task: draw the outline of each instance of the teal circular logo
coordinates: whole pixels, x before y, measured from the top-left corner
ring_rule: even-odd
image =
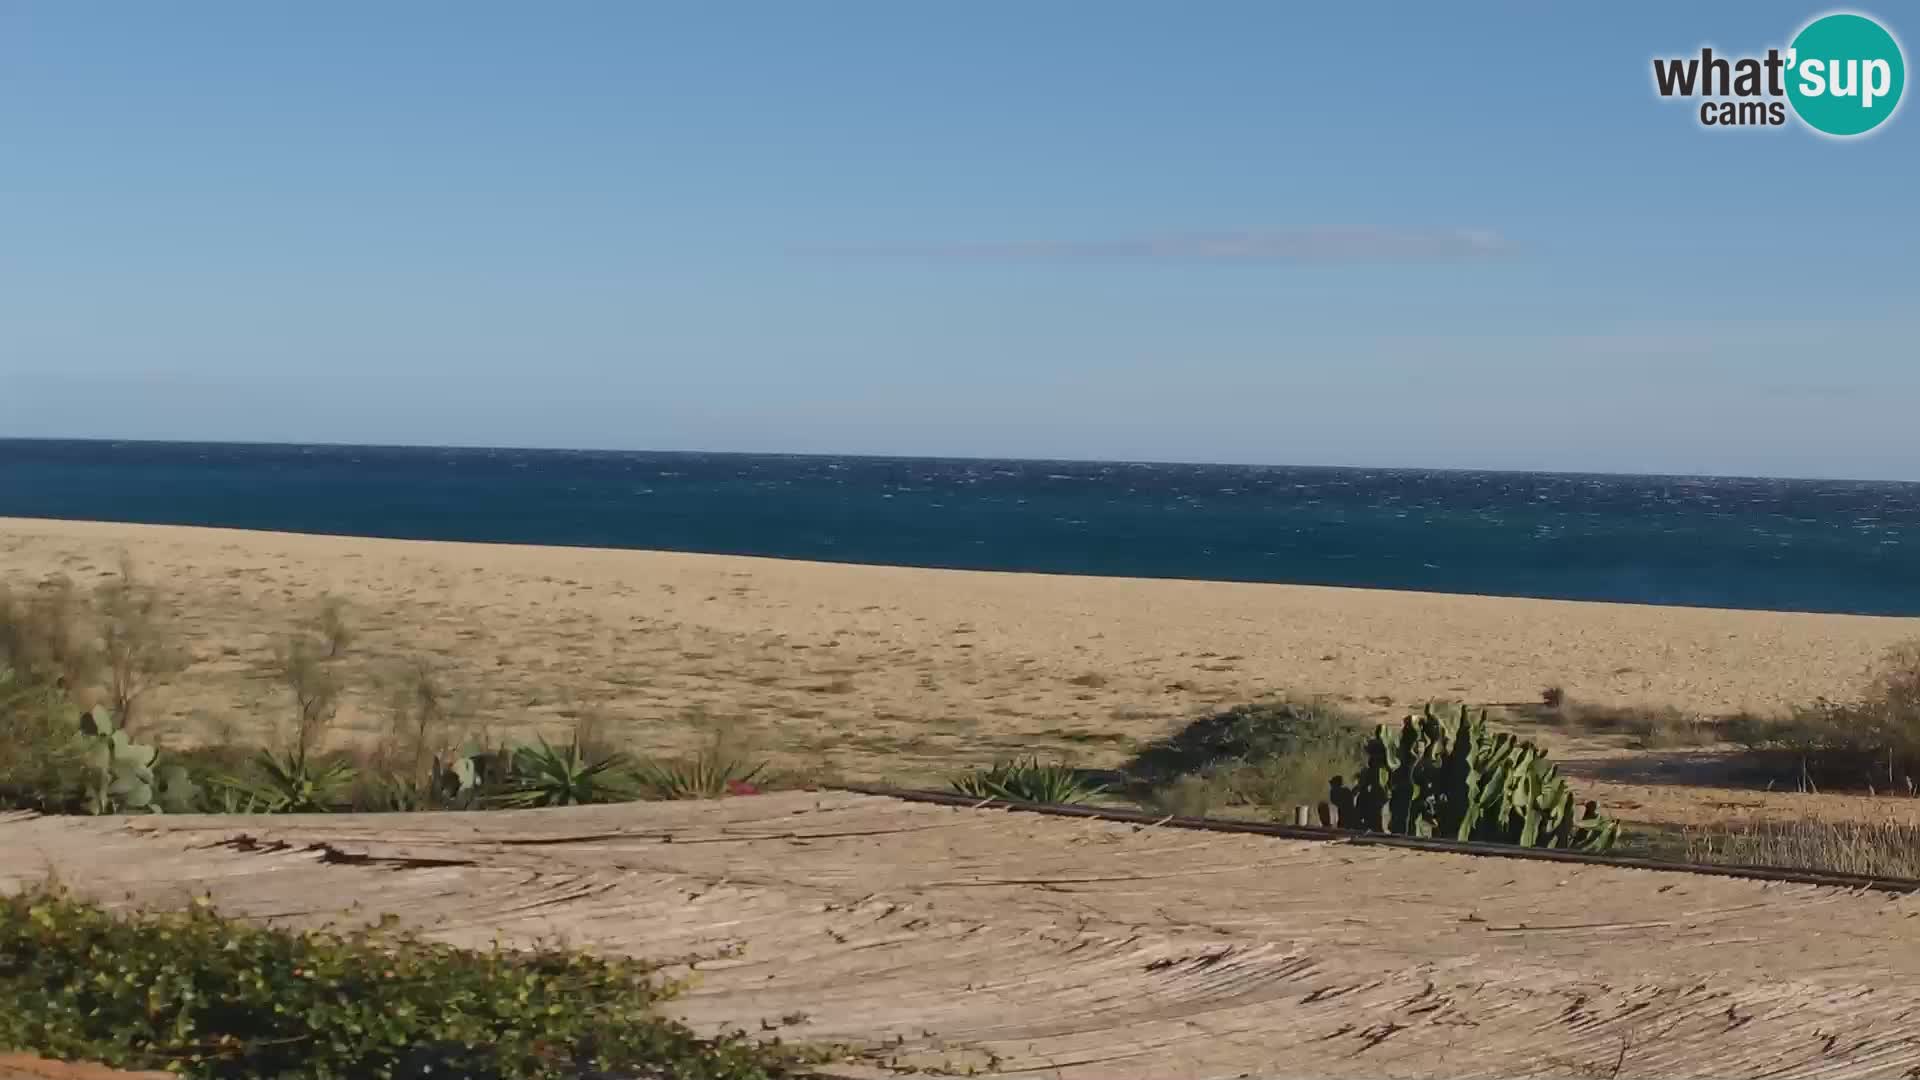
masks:
[[[1797,115],[1812,128],[1828,135],[1845,137],[1864,134],[1887,120],[1898,106],[1904,85],[1904,58],[1898,43],[1886,29],[1870,18],[1852,13],[1835,13],[1818,18],[1803,28],[1791,43],[1788,56],[1788,97]]]

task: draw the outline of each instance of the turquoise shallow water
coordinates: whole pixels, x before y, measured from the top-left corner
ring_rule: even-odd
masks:
[[[1724,607],[1920,615],[1920,484],[1785,480],[1203,465],[474,449],[0,440],[0,515],[207,525],[390,537],[667,549],[923,566],[1301,583]]]

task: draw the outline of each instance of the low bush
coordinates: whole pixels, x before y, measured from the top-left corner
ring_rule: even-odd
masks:
[[[1283,819],[1298,805],[1316,805],[1329,799],[1329,778],[1336,775],[1350,775],[1356,760],[1355,755],[1343,746],[1320,744],[1304,747],[1292,754],[1248,762],[1213,772],[1213,779],[1221,785],[1228,804],[1265,808]]]
[[[156,747],[136,742],[117,724],[115,716],[104,704],[82,711],[59,686],[44,682],[21,685],[12,671],[0,670],[0,809],[23,808],[48,813],[127,813],[194,809],[199,797],[188,770],[176,763],[162,760]]]
[[[456,742],[456,701],[436,663],[418,656],[385,672],[375,686],[379,709],[386,722],[370,754],[368,765],[373,773],[419,784],[429,779],[435,759],[453,750]]]
[[[661,800],[708,799],[734,794],[757,794],[762,784],[767,764],[750,760],[743,751],[729,747],[720,739],[714,745],[689,758],[641,760],[634,770],[634,779],[639,797]]]
[[[461,810],[579,805],[643,799],[687,799],[758,793],[766,767],[720,741],[691,760],[636,761],[581,732],[563,745],[540,739],[530,745],[489,750],[473,745],[420,757],[385,746],[360,754],[325,749],[321,742],[331,708],[296,707],[299,722],[287,748],[279,751],[222,744],[169,752],[131,740],[104,705],[81,711],[66,691],[49,682],[24,683],[10,671],[0,670],[0,809],[30,809],[48,813],[142,813],[146,812],[295,813]]]
[[[1036,757],[1023,757],[997,763],[987,769],[978,769],[958,776],[951,782],[954,791],[971,797],[1046,804],[1068,804],[1082,802],[1104,792],[1104,787],[1087,781],[1077,769],[1062,763],[1044,762]]]
[[[1255,806],[1283,815],[1299,804],[1316,804],[1328,798],[1328,777],[1353,774],[1362,763],[1367,733],[1355,719],[1325,702],[1282,702],[1245,705],[1203,717],[1139,752],[1122,769],[1135,780],[1136,794],[1151,806],[1170,812],[1191,815],[1218,807]]]
[[[582,805],[630,800],[634,796],[626,780],[628,761],[622,753],[591,754],[578,737],[561,746],[554,746],[541,736],[534,745],[521,747],[512,752],[507,790],[494,797],[503,806],[525,808]]]
[[[277,646],[267,673],[286,690],[292,699],[293,711],[291,728],[286,737],[290,754],[303,760],[317,751],[337,716],[345,688],[337,672],[327,663],[324,642],[303,634],[295,634]]]
[[[1170,781],[1182,775],[1205,773],[1224,765],[1255,763],[1299,755],[1306,752],[1351,756],[1356,760],[1368,734],[1355,719],[1327,702],[1287,702],[1242,705],[1192,721],[1176,732],[1147,746],[1122,767],[1128,775],[1155,783]]]
[[[22,594],[0,583],[0,667],[14,671],[21,682],[75,688],[91,686],[100,666],[99,644],[89,600],[70,579],[58,575],[49,577],[33,589]]]
[[[130,728],[145,717],[141,706],[151,691],[188,666],[188,651],[180,644],[171,604],[162,592],[139,578],[130,560],[122,558],[119,571],[88,594],[63,575],[50,576],[24,595],[0,585],[0,669],[12,669],[26,682],[50,684],[111,708],[122,727]]]
[[[1233,795],[1219,778],[1197,775],[1186,775],[1147,791],[1140,799],[1147,807],[1158,812],[1178,817],[1207,817],[1218,808],[1228,805]]]
[[[742,1080],[793,1075],[816,1056],[734,1035],[706,1040],[657,1012],[654,1005],[673,991],[640,962],[567,951],[470,951],[428,942],[387,924],[364,930],[291,932],[225,918],[202,902],[181,913],[116,913],[49,888],[0,899],[0,1049],[135,1068],[165,1068],[189,1077],[345,1080],[452,1076],[504,1080],[575,1077],[594,1069],[633,1075]]]
[[[1886,652],[1875,666],[1859,699],[1837,702],[1822,699],[1778,717],[1740,716],[1727,725],[1727,736],[1753,752],[1770,752],[1781,761],[1775,780],[1796,786],[1880,790],[1913,790],[1920,777],[1920,640],[1897,645]]]
[[[210,779],[206,785],[226,812],[299,813],[322,813],[349,808],[358,770],[348,761],[337,756],[313,754],[302,751],[274,752],[260,749],[252,760],[250,770]],[[235,805],[247,807],[248,811],[232,811]]]
[[[109,579],[95,590],[93,605],[96,616],[97,648],[102,692],[120,727],[131,730],[145,721],[142,705],[150,691],[189,666],[188,651],[180,644],[171,605],[161,591],[139,579],[131,560],[123,556],[118,576]]]
[[[476,810],[492,805],[491,794],[510,789],[512,778],[509,752],[486,752],[471,749],[432,757],[424,770],[399,772],[382,771],[363,778],[354,795],[354,808],[363,811],[410,812]]]
[[[75,812],[82,808],[85,797],[85,751],[77,738],[77,716],[64,693],[50,682],[24,680],[15,672],[0,667],[0,809],[30,809],[48,813]]]

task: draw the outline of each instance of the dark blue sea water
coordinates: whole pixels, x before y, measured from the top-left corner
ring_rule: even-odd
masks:
[[[920,566],[1299,583],[1727,607],[1920,615],[1920,484],[1213,465],[419,448],[0,440],[0,515],[188,524],[389,537],[668,549]]]

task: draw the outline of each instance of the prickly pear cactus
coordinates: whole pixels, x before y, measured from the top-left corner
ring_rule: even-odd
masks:
[[[1485,710],[1430,705],[1396,725],[1382,723],[1366,747],[1367,762],[1353,786],[1334,785],[1343,825],[1404,835],[1598,851],[1607,850],[1618,836],[1617,822],[1599,816],[1594,803],[1585,804],[1583,815],[1576,816],[1572,793],[1556,768],[1534,744],[1488,729]]]
[[[480,784],[480,768],[477,758],[472,755],[455,755],[444,758],[436,757],[431,764],[429,788],[439,806],[451,809],[465,809],[473,806]]]
[[[111,712],[100,705],[80,714],[77,726],[86,745],[86,762],[89,772],[87,788],[89,810],[96,814],[131,813],[191,810],[196,793],[187,772],[179,766],[168,766],[155,770],[157,751],[154,747],[134,742],[115,722]]]
[[[197,809],[199,792],[186,769],[179,765],[168,765],[160,768],[156,774],[158,783],[152,805],[155,810],[168,813],[189,813]]]
[[[117,733],[118,729],[110,710],[100,704],[80,714],[79,723],[82,734],[92,737],[109,737]]]

